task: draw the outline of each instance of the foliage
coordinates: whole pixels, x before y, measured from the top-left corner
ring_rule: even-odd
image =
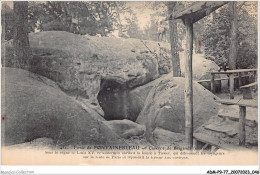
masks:
[[[131,38],[142,38],[142,34],[143,34],[139,27],[137,23],[138,20],[135,14],[132,13],[132,15],[127,17],[126,19],[127,23],[125,30],[127,31],[127,36],[129,36]]]
[[[205,22],[206,27],[203,33],[203,41],[205,46],[205,50],[206,58],[215,61],[218,65],[228,61],[230,49],[230,38],[231,18],[230,11],[228,6],[224,6],[215,13],[208,17]],[[247,68],[256,65],[257,59],[257,26],[256,21],[253,16],[249,14],[249,11],[244,9],[245,8],[238,7],[237,41],[238,55],[236,63],[237,63],[236,68]],[[251,6],[254,5],[250,2],[247,3],[247,5]],[[241,4],[243,6],[246,4]]]
[[[157,32],[158,28],[158,24],[161,20],[168,27],[168,21],[164,21],[169,14],[167,12],[167,2],[146,2],[139,7],[139,12],[145,9],[150,12],[150,20],[145,27],[141,29],[135,7],[127,2],[120,1],[116,2],[102,1],[49,1],[45,2],[41,1],[30,1],[28,9],[28,32],[57,30],[69,32],[84,35],[96,35],[107,36],[115,32],[119,32],[118,36],[135,38],[158,41],[158,37]],[[207,59],[213,60],[218,64],[228,61],[230,46],[230,10],[225,6],[215,12],[194,24],[194,37],[195,51],[197,51],[197,41],[202,39]],[[237,45],[238,51],[237,68],[246,68],[256,64],[257,58],[257,7],[256,2],[238,2],[239,9],[238,12]],[[13,38],[13,9],[3,2],[1,11],[3,28],[2,39],[9,40]],[[180,20],[177,20],[177,31],[176,38],[179,50],[181,50],[181,42],[184,38],[185,32],[184,26]],[[177,2],[176,10],[189,6],[193,2]],[[167,41],[170,42],[170,33],[168,28],[167,35]]]
[[[1,23],[3,27],[3,31],[4,30],[2,33],[2,39],[7,40],[9,40],[13,38],[13,11],[6,3],[2,3],[1,18]]]
[[[65,31],[73,33],[85,35],[85,34],[94,35],[99,34],[102,36],[106,36],[110,33],[120,28],[124,28],[127,30],[134,27],[128,27],[134,24],[136,18],[132,12],[130,12],[130,8],[125,6],[125,2],[92,1],[88,2],[84,1],[71,2],[67,1],[49,1],[45,2],[29,1],[28,20],[28,30],[32,32],[37,31],[47,31],[54,30]],[[13,10],[9,7],[3,4],[2,17],[2,23],[4,19],[6,23],[6,36],[8,39],[12,39]],[[123,19],[124,21],[123,26],[120,21],[120,16],[119,14],[123,15],[126,13],[130,13],[128,20]]]
[[[161,21],[164,26],[167,27],[166,37],[166,41],[170,41],[169,30],[168,25],[168,21],[164,21],[166,18],[168,14],[167,7],[165,3],[163,2],[158,2],[156,1],[152,3],[151,4],[149,8],[153,10],[153,12],[150,16],[150,23],[147,24],[143,31],[144,35],[143,34],[143,38],[148,40],[159,41],[158,36],[158,32],[157,34],[158,28],[158,26]]]

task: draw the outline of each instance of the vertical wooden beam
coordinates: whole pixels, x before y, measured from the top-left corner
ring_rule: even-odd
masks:
[[[234,73],[230,74],[229,78],[230,82],[229,80],[230,84],[229,86],[230,88],[230,99],[234,99],[234,74],[232,74]]]
[[[246,111],[246,107],[244,106],[239,106],[239,117],[240,115],[239,122],[239,145],[245,145],[245,140],[246,136],[245,131],[245,123]]]
[[[215,87],[214,80],[215,74],[211,73],[211,92],[214,93],[215,93]]]
[[[193,147],[193,93],[192,74],[192,63],[193,43],[193,24],[191,19],[189,18],[184,18],[184,22],[186,30],[186,48],[185,55],[186,59],[185,76],[185,121],[185,139],[187,146],[188,149],[192,149]]]
[[[257,71],[254,71],[254,81],[257,82]]]
[[[258,82],[257,77],[257,71],[254,71],[254,81],[257,82]],[[257,91],[257,87],[259,86],[255,86],[254,91],[255,93]]]
[[[242,83],[241,74],[243,73],[239,72],[238,74],[238,78],[239,86],[238,85],[239,89],[241,85],[242,87]]]
[[[195,139],[193,139],[193,149],[196,150],[198,149],[198,141]]]

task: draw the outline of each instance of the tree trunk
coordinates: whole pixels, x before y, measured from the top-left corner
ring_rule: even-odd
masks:
[[[118,25],[118,29],[119,33],[118,36],[121,37],[122,37],[122,25],[120,15],[118,4],[118,2],[115,2],[116,11],[117,13]]]
[[[171,48],[172,60],[173,76],[176,77],[180,77],[181,75],[180,63],[178,47],[178,40],[177,27],[177,23],[176,21],[172,19],[173,20],[169,20],[169,24],[170,38]],[[177,2],[170,1],[167,3],[168,11],[168,15],[173,14],[174,10],[176,6]]]
[[[2,14],[1,13],[2,17],[1,15],[2,20],[1,18],[2,22],[1,20],[2,27],[1,25],[2,29],[1,38],[2,48],[1,46],[2,51],[2,55],[1,59],[2,63],[2,66],[6,67],[6,63],[5,59],[7,58],[5,58],[6,52],[6,43],[4,42],[6,39],[6,13]]]
[[[229,65],[230,69],[236,69],[236,65],[237,51],[237,6],[236,8],[237,2],[233,1],[231,3],[230,1],[231,13],[231,41],[230,48],[229,61]]]
[[[28,69],[29,68],[29,64],[32,57],[32,54],[30,49],[28,33],[28,1],[15,1],[14,4],[14,37],[13,41],[14,47],[14,54],[15,64],[14,66],[18,68]]]
[[[2,12],[1,16],[2,14],[1,18],[2,16],[1,22],[2,26],[0,27],[2,27],[1,40],[2,44],[4,40],[5,42],[6,38],[6,12],[4,13]]]

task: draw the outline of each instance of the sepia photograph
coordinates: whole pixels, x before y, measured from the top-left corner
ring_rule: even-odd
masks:
[[[48,1],[1,1],[1,165],[7,165],[258,165],[258,1]],[[259,169],[236,169],[236,171],[224,172],[224,174],[259,174]],[[223,174],[223,172],[216,172],[208,168],[204,173],[211,174]]]

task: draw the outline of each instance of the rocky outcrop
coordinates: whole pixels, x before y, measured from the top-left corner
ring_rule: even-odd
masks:
[[[44,137],[52,139],[55,145],[61,146],[68,145],[109,145],[126,144],[121,139],[106,126],[102,122],[97,116],[98,114],[93,110],[89,110],[83,107],[68,96],[57,87],[54,82],[42,76],[24,70],[12,68],[2,68],[2,123],[2,140],[4,145],[12,145],[31,141],[35,139]]]
[[[113,82],[125,87],[126,90],[145,84],[159,77],[160,73],[163,74],[170,72],[170,59],[169,55],[170,51],[166,48],[170,45],[162,42],[159,47],[158,42],[148,41],[142,41],[138,39],[133,39],[83,36],[61,31],[44,31],[46,32],[30,33],[29,38],[30,44],[33,54],[33,60],[29,69],[33,72],[46,77],[56,82],[63,91],[72,96],[80,97],[86,99],[100,114],[105,113],[109,113],[109,111],[102,112],[97,99],[99,92],[104,90],[108,93],[107,82]],[[11,67],[13,59],[11,55],[12,45],[6,42],[6,50],[3,62],[4,66]],[[105,116],[106,119],[133,119],[128,113],[128,118],[127,115],[115,117]],[[110,87],[111,91],[116,91],[118,87]],[[127,104],[125,104],[126,108],[132,108]],[[117,96],[116,94],[110,93],[110,95]],[[103,102],[102,107],[106,108]],[[125,110],[125,113],[131,109]],[[117,100],[121,103],[123,101]],[[118,103],[113,106],[116,107]],[[124,110],[122,107],[120,110]]]
[[[154,130],[153,134],[154,144],[152,144],[146,140],[146,139],[143,135],[130,137],[130,138],[124,140],[130,145],[133,146],[139,145],[144,146],[151,146],[149,147],[156,146],[170,146],[178,148],[183,148],[185,145],[185,137],[183,134],[179,133],[172,132],[158,127]]]
[[[145,101],[151,89],[156,85],[163,79],[164,79],[163,77],[167,77],[166,79],[168,79],[172,76],[172,72],[170,72],[169,75],[164,75],[162,78],[157,79],[151,82],[136,88],[132,89],[129,93],[129,97],[130,101],[134,104],[133,107],[136,114],[140,113],[140,112],[144,106]],[[205,59],[202,54],[194,54],[193,61],[193,79],[194,81],[201,80],[210,80],[211,77],[209,72],[212,71],[216,71],[218,70],[218,66],[213,61]],[[183,76],[185,76],[185,59],[184,52],[180,52],[181,71]],[[226,85],[224,81],[222,82],[216,82],[216,90],[217,90],[222,87],[223,87],[227,86]],[[210,81],[206,82],[199,83],[201,84],[205,87],[210,90]],[[167,113],[163,116],[167,116],[168,111],[172,109],[165,109],[164,107],[163,111],[165,112],[161,112],[160,115],[163,113]]]
[[[179,133],[171,132],[168,130],[166,130],[158,127],[154,130],[153,134],[153,138],[155,141],[155,145],[160,146],[172,146],[181,147],[185,141],[185,139],[184,135]]]
[[[204,87],[209,90],[211,89],[211,85],[210,81],[199,81],[202,80],[211,80],[211,76],[210,72],[214,71],[218,71],[219,67],[214,61],[206,59],[204,54],[199,54],[193,53],[192,67],[193,75],[193,80],[198,81]],[[228,86],[228,80],[219,80],[215,81],[215,91],[220,93],[221,89],[229,87]],[[180,64],[182,75],[185,76],[185,54],[186,53],[182,52],[180,54]],[[228,78],[227,75],[221,74],[216,74],[215,77],[215,79],[221,78],[226,79],[224,78]]]
[[[145,127],[129,120],[115,120],[111,121],[103,121],[103,123],[107,126],[113,131],[119,135],[119,136],[123,138],[128,139],[135,136],[140,136],[144,134]]]
[[[54,140],[50,138],[46,138],[47,137],[43,138],[38,138],[29,142],[22,143],[8,146],[4,148],[11,149],[23,149],[27,150],[38,149],[45,149],[45,150],[49,149],[53,149],[57,148],[54,146],[56,146],[53,141]]]
[[[148,97],[146,98],[144,106],[136,121],[137,123],[146,125],[146,132],[152,133],[156,127],[160,127],[164,129],[178,133],[184,133],[185,114],[184,99],[184,91],[185,83],[184,78],[176,77],[174,78],[168,75],[150,83],[154,86],[150,91]],[[219,105],[215,102],[216,96],[207,90],[197,83],[194,82],[193,86],[194,98],[193,97],[194,105],[193,111],[194,115],[194,128],[198,128],[212,116],[217,114]],[[149,82],[146,86],[150,87]]]
[[[147,53],[141,54],[137,49],[133,52],[131,49],[138,40],[131,39],[109,38],[87,37],[64,32],[57,32],[52,31],[48,32],[41,32],[30,35],[30,44],[31,44],[34,56],[34,63],[32,66],[33,70],[39,74],[48,77],[57,82],[60,87],[69,93],[76,95],[77,94],[89,99],[94,102],[97,102],[97,95],[100,90],[101,80],[109,80],[118,82],[122,84],[127,84],[128,89],[142,84],[144,84],[158,77],[158,64],[154,55]],[[144,45],[139,49],[147,50]]]
[[[33,54],[30,71],[46,77],[56,82],[61,89],[69,95],[74,97],[103,116],[107,120],[129,119],[135,121],[144,104],[139,103],[139,98],[146,98],[145,94],[140,97],[135,97],[131,91],[135,88],[146,84],[156,79],[164,74],[170,73],[171,69],[171,59],[170,44],[165,42],[159,42],[142,40],[130,38],[111,38],[105,37],[83,36],[61,31],[44,31],[46,32],[30,33],[29,38],[30,44]],[[193,70],[194,80],[208,78],[204,76],[207,72],[218,68],[214,63],[201,57],[194,55]],[[12,44],[6,42],[3,63],[7,67],[12,66]],[[184,72],[183,67],[183,62],[184,58],[180,52],[180,57],[182,72]],[[208,65],[211,68],[207,69]]]
[[[160,82],[160,80],[166,77],[171,77],[171,74],[167,75],[165,75],[160,78],[153,81],[144,85],[135,88],[130,91],[129,92],[129,101],[131,101],[133,105],[133,108],[135,112],[137,115],[135,119],[137,119],[137,118],[139,114],[143,108],[147,97],[148,96],[150,91],[154,86]]]
[[[211,78],[211,76],[209,72],[213,71],[217,71],[219,68],[219,67],[214,61],[205,59],[205,56],[202,54],[197,54],[193,53],[192,65],[193,77],[194,80],[210,80]],[[183,76],[185,76],[185,54],[184,52],[180,52],[180,65],[181,71]]]

